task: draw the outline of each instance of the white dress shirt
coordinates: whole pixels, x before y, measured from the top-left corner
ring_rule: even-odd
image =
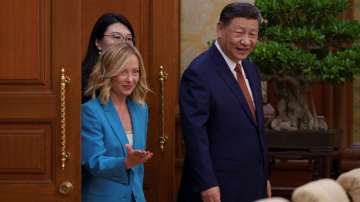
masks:
[[[223,52],[217,40],[215,41],[215,45],[219,51],[226,62],[235,79],[237,79],[235,68],[236,64],[237,63],[233,61]],[[255,107],[253,97],[253,96],[250,85],[245,72],[242,65],[242,61],[241,60],[236,62],[240,64],[241,68],[242,76],[243,74],[245,80],[246,86],[249,92],[252,102],[253,106],[254,104],[254,109]]]

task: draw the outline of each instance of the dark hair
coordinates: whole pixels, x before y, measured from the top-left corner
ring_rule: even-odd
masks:
[[[88,100],[89,98],[84,96],[84,90],[86,89],[89,76],[94,66],[98,59],[99,55],[99,51],[95,44],[96,40],[102,40],[105,32],[109,26],[115,23],[120,23],[124,25],[128,28],[131,33],[133,41],[132,41],[135,46],[135,36],[133,28],[130,23],[128,19],[124,16],[113,13],[107,13],[98,18],[92,30],[90,37],[86,54],[82,63],[82,103]]]
[[[225,25],[225,26],[229,24],[233,18],[240,17],[250,19],[254,19],[261,23],[261,16],[260,12],[257,7],[249,3],[243,3],[235,2],[229,4],[225,6],[221,12],[219,21]]]

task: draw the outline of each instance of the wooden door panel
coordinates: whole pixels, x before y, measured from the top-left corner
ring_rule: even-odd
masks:
[[[31,124],[20,124],[4,123],[0,125],[0,180],[12,180],[18,182],[31,180],[48,181],[52,180],[50,171],[51,163],[49,147],[46,146],[51,144],[51,129],[50,125],[45,123]]]
[[[17,90],[9,91],[0,91],[0,101],[1,107],[0,120],[7,122],[8,121],[14,122],[21,121],[28,122],[33,122],[36,124],[40,122],[51,122],[57,115],[58,107],[53,106],[57,104],[56,95],[49,95],[51,92],[45,91],[43,96],[35,90],[35,94],[29,94],[32,92],[24,92],[20,90],[20,87],[13,88]],[[1,87],[5,87],[0,84]]]
[[[55,160],[51,150],[54,146],[52,140],[54,135],[54,131],[51,126],[56,124],[56,103],[54,102],[55,94],[51,88],[50,79],[51,75],[50,66],[50,53],[49,49],[50,45],[50,6],[47,1],[43,0],[21,1],[14,1],[11,0],[2,2],[1,12],[1,20],[5,27],[0,33],[0,58],[0,104],[1,108],[0,119],[0,191],[8,186],[16,183],[19,189],[15,188],[8,192],[2,193],[0,198],[5,198],[10,201],[15,194],[37,183],[46,184],[54,184],[54,173],[52,167],[51,162]],[[19,13],[23,14],[19,18]]]
[[[47,54],[45,45],[50,43],[46,43],[47,36],[49,35],[49,24],[48,19],[50,18],[49,5],[46,0],[30,0],[28,1],[2,1],[0,18],[0,22],[3,26],[0,35],[0,50],[2,54],[0,62],[0,80],[12,81],[16,80],[37,82],[46,80],[44,77],[49,78],[49,75],[44,75],[45,66],[43,58],[50,58],[41,54]],[[10,66],[13,68],[5,68]]]
[[[50,73],[46,67],[50,66],[50,54],[49,49],[50,45],[49,41],[50,37],[50,6],[47,0],[11,1],[2,1],[0,16],[0,23],[3,25],[0,34],[0,85],[0,91],[13,91],[23,93],[18,91],[35,91],[38,89],[41,91],[48,90],[50,86],[49,83]]]
[[[178,103],[179,64],[179,43],[179,27],[180,23],[179,16],[179,0],[160,0],[151,2],[151,35],[150,44],[151,48],[150,57],[150,67],[148,73],[151,87],[154,92],[149,97],[150,115],[149,119],[150,121],[149,134],[148,136],[150,149],[155,152],[154,159],[154,164],[149,164],[148,170],[159,173],[154,178],[147,181],[161,186],[149,193],[153,194],[154,191],[159,195],[156,201],[162,201],[164,202],[175,201],[177,191],[176,187],[175,156],[175,125],[176,107]],[[166,73],[166,79],[162,86],[159,79],[160,65]],[[160,142],[160,136],[167,136],[167,142],[162,152]],[[164,124],[164,133],[162,133],[162,121]]]
[[[0,20],[3,25],[0,34],[0,157],[0,201],[12,202],[31,201],[37,202],[48,201],[80,201],[80,108],[80,66],[81,62],[80,35],[80,1],[66,0],[3,0],[0,9]],[[66,126],[66,151],[71,152],[71,159],[67,161],[65,169],[61,169],[61,137],[60,128],[61,124],[60,113],[60,74],[61,68],[66,68],[66,74],[75,79],[67,87],[65,95],[67,102],[64,106],[67,117],[64,118]],[[75,188],[71,194],[64,196],[59,193],[59,185],[64,181],[70,181]]]

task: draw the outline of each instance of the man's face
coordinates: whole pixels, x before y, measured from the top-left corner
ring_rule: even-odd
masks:
[[[237,17],[232,19],[228,25],[224,26],[220,21],[217,26],[217,31],[218,41],[223,51],[229,58],[235,62],[246,59],[251,52],[255,47],[258,40],[259,25],[257,19],[250,19],[239,17]]]

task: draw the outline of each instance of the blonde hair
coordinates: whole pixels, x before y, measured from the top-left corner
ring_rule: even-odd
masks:
[[[140,104],[144,104],[145,102],[146,95],[150,89],[148,87],[146,79],[146,74],[142,57],[138,50],[130,43],[125,42],[112,45],[105,50],[100,56],[97,62],[94,67],[93,71],[90,75],[88,85],[84,95],[90,96],[94,98],[98,95],[100,100],[103,105],[107,104],[109,100],[112,86],[112,78],[116,76],[124,69],[128,62],[130,56],[134,55],[138,58],[139,64],[140,78],[133,91],[129,96],[132,100]]]

